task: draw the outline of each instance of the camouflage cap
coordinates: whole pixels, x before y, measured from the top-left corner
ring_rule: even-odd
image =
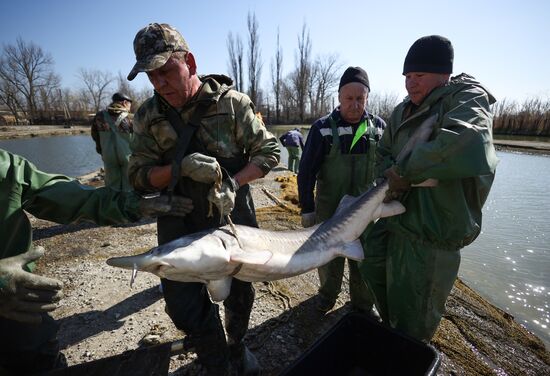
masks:
[[[139,31],[136,35],[133,44],[136,57],[136,62],[133,68],[127,77],[128,80],[132,81],[139,72],[147,72],[162,67],[167,61],[173,52],[178,51],[189,51],[189,46],[180,33],[173,27],[167,24],[151,23]]]

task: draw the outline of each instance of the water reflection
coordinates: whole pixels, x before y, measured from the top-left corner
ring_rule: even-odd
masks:
[[[546,188],[550,182],[550,176],[540,172],[547,171],[550,166],[550,157],[546,156],[504,152],[499,152],[500,163],[498,167],[494,184],[484,209],[483,232],[473,244],[462,251],[463,260],[460,270],[461,277],[494,304],[510,313],[521,323],[534,332],[550,345],[550,291],[550,216],[550,201],[547,197]]]

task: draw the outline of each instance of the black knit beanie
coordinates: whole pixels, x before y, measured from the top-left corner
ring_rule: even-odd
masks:
[[[348,67],[343,74],[340,80],[338,91],[340,91],[341,87],[349,83],[356,82],[360,83],[366,86],[370,90],[369,78],[368,77],[367,72],[363,69],[359,67]]]
[[[415,41],[409,50],[404,61],[403,74],[404,75],[410,72],[445,73],[452,73],[453,66],[454,52],[453,46],[447,38],[437,35],[429,35],[421,38]]]

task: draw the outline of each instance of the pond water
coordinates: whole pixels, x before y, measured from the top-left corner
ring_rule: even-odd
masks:
[[[95,150],[95,144],[90,135],[76,135],[72,136],[41,137],[9,140],[0,140],[0,148],[25,157],[33,163],[40,169],[45,172],[62,174],[74,177],[86,174],[96,170],[103,166],[102,158]]]

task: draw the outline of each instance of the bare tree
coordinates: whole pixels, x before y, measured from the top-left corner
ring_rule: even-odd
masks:
[[[110,72],[91,69],[80,68],[79,70],[78,77],[82,80],[83,86],[81,90],[81,95],[85,101],[89,104],[94,112],[98,112],[102,106],[103,103],[108,96],[107,90],[113,81],[113,78]]]
[[[393,110],[399,102],[399,96],[395,93],[387,93],[381,94],[373,93],[369,93],[368,102],[368,111],[371,113],[379,116],[387,122],[389,119]]]
[[[316,118],[330,112],[331,107],[329,102],[335,88],[339,81],[339,77],[338,72],[342,69],[342,64],[339,62],[338,55],[333,53],[333,54],[322,55],[317,57],[314,66],[315,78],[312,85],[315,93],[314,99],[315,103],[315,111],[311,114]]]
[[[57,106],[58,102],[58,94],[61,84],[61,80],[60,76],[52,72],[51,72],[47,79],[48,85],[40,86],[37,91],[37,98],[35,102],[36,108],[36,115],[41,123],[51,123],[52,120],[56,122],[57,111],[63,110]]]
[[[244,52],[242,40],[239,35],[233,36],[232,32],[229,32],[227,41],[227,45],[229,57],[228,67],[229,73],[235,82],[235,90],[243,92],[243,56]]]
[[[318,111],[318,103],[315,90],[315,84],[319,79],[319,66],[315,63],[311,63],[306,87],[307,89],[307,96],[309,104],[309,111],[310,117],[317,117]]]
[[[9,110],[15,120],[15,124],[20,124],[21,121],[19,112],[24,110],[22,105],[23,101],[20,94],[14,86],[10,82],[0,78],[0,103],[3,103]],[[0,60],[0,66],[4,63]]]
[[[299,115],[299,119],[303,124],[305,117],[305,112],[307,101],[308,91],[308,83],[310,82],[310,78],[312,66],[311,61],[311,42],[305,21],[301,33],[298,37],[298,47],[296,60],[297,65],[295,73],[292,77],[294,89],[296,90],[296,96]]]
[[[249,13],[247,18],[248,34],[248,63],[249,95],[253,103],[259,106],[262,104],[257,101],[260,99],[258,95],[261,72],[262,67],[260,46],[258,29],[259,27],[255,13]]]
[[[296,70],[287,76],[282,82],[281,89],[281,105],[284,119],[286,124],[293,122],[297,120],[299,116],[297,112],[297,102],[298,104],[295,87],[296,78],[295,80]]]
[[[14,89],[24,98],[26,114],[32,124],[34,123],[37,115],[37,101],[39,101],[39,93],[42,89],[47,91],[58,86],[59,82],[58,76],[53,73],[53,67],[54,63],[51,55],[47,54],[37,45],[32,42],[26,42],[18,38],[15,45],[8,44],[3,47],[3,51],[2,64],[0,64],[0,78],[3,82],[7,82],[9,88]]]
[[[236,53],[238,72],[238,85],[237,90],[241,92],[244,92],[244,78],[243,69],[244,49],[242,40],[240,36],[236,36]]]
[[[135,96],[135,91],[125,76],[119,71],[117,76],[116,79],[117,92],[121,92],[127,94],[133,100]]]
[[[153,95],[153,89],[150,87],[144,86],[141,90],[137,91],[136,96],[136,102],[140,105],[146,100],[149,98]]]
[[[229,31],[227,39],[227,46],[229,58],[228,65],[228,70],[229,74],[233,79],[235,83],[235,88],[240,92],[239,69],[237,55],[236,46],[236,42],[231,31]]]
[[[282,73],[283,53],[280,45],[279,32],[279,27],[277,30],[277,46],[275,56],[272,60],[271,64],[272,82],[272,86],[275,98],[275,107],[276,117],[275,121],[278,125],[280,122],[280,99],[282,87]]]

